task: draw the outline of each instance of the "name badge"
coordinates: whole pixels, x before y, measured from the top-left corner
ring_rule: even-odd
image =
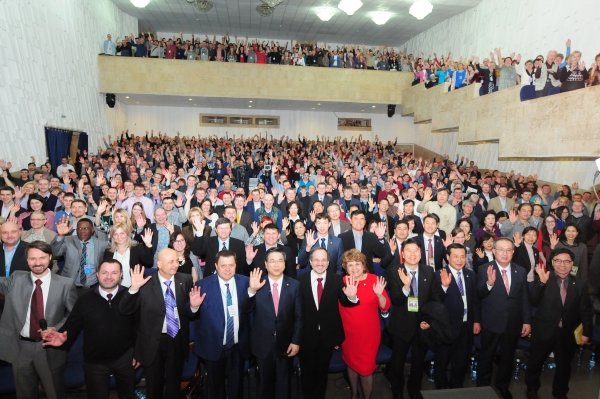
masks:
[[[408,311],[411,312],[418,312],[418,298],[414,297],[408,297]]]
[[[179,319],[178,310],[178,309],[176,306],[174,309],[174,317],[175,319]]]
[[[430,257],[429,259],[428,257],[428,265],[434,268],[435,268],[435,259],[434,257]]]
[[[573,265],[570,273],[572,276],[576,276],[578,271],[578,266]]]
[[[87,274],[91,274],[92,272],[92,266],[88,264],[87,263],[84,267],[84,272],[87,276]]]
[[[228,306],[227,308],[230,316],[233,317],[237,317],[237,308],[233,306]]]
[[[294,258],[296,259],[296,264],[299,264],[298,257]]]

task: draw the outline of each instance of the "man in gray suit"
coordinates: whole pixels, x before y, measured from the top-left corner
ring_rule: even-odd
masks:
[[[77,291],[80,296],[87,292],[98,283],[96,273],[98,267],[103,259],[103,255],[108,246],[108,241],[99,236],[95,236],[95,233],[92,221],[86,218],[82,218],[77,222],[76,229],[76,235],[69,235],[72,228],[69,224],[68,219],[61,219],[57,225],[57,235],[51,244],[54,257],[65,256],[65,264],[61,275],[69,278],[75,281]]]
[[[340,234],[345,232],[351,229],[351,225],[348,221],[340,220],[341,215],[341,211],[339,203],[331,203],[327,208],[327,213],[331,220],[331,224],[329,230],[329,234],[336,237]]]
[[[18,399],[38,398],[38,384],[41,383],[49,399],[66,398],[64,383],[64,372],[66,360],[66,351],[56,348],[43,348],[40,320],[45,320],[48,326],[47,331],[55,331],[62,326],[77,300],[77,295],[74,282],[70,279],[51,273],[49,269],[52,258],[52,247],[41,240],[29,244],[26,250],[27,262],[30,272],[16,271],[9,277],[0,277],[0,293],[5,295],[5,305],[0,324],[0,359],[12,363],[13,371]]]

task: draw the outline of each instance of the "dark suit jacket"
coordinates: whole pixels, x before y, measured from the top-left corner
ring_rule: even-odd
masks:
[[[49,211],[54,211],[56,207],[58,200],[58,199],[54,194],[50,194],[46,199],[46,206]]]
[[[419,312],[408,312],[408,298],[402,291],[403,285],[398,274],[399,268],[406,269],[405,264],[398,266],[390,266],[385,270],[384,277],[387,282],[387,287],[392,304],[394,307],[390,316],[390,321],[387,327],[388,332],[394,336],[400,338],[405,341],[410,341],[422,320],[421,311],[426,303],[433,301],[442,303],[440,286],[435,280],[434,272],[431,267],[421,264],[418,267],[418,300]]]
[[[119,310],[121,314],[126,315],[133,314],[139,310],[139,323],[134,351],[134,358],[139,361],[142,365],[147,366],[153,362],[157,354],[166,312],[164,297],[158,274],[152,277],[137,293],[133,294],[126,292],[120,303]],[[180,329],[178,335],[181,335],[180,344],[176,349],[181,351],[186,357],[189,350],[189,318],[183,316],[188,314],[189,305],[185,308],[189,301],[189,294],[193,285],[191,275],[177,273],[173,278],[173,283],[171,287],[174,292],[180,321]]]
[[[30,270],[26,258],[25,250],[28,244],[23,241],[19,241],[16,248],[10,267],[9,275],[12,275],[15,271],[19,270],[27,272],[31,271]],[[5,269],[6,265],[5,260],[5,252],[3,246],[4,245],[0,245],[0,275],[3,276],[5,275]]]
[[[287,357],[287,348],[292,343],[300,346],[303,328],[302,305],[302,296],[300,284],[297,280],[284,275],[280,281],[281,289],[278,312],[276,316],[274,307],[270,284],[265,276],[266,284],[254,295],[253,318],[251,333],[251,351],[254,356],[260,359],[265,359],[269,353],[274,336],[276,334],[276,348],[278,357]]]
[[[156,223],[153,223],[148,226],[145,227],[150,228],[153,234],[152,241],[152,255],[153,257],[155,253],[158,245],[158,242],[159,236]],[[139,235],[137,232],[134,236],[134,240],[141,244],[139,245],[144,245],[141,236],[144,232],[142,231]],[[174,225],[174,231],[181,231],[181,230],[180,226]]]
[[[246,206],[245,209],[245,210],[251,214],[253,218],[255,213],[258,208],[255,209],[254,204],[254,203],[251,199]],[[262,200],[261,202],[260,201],[262,207],[263,205]]]
[[[452,327],[452,333],[455,340],[459,335],[463,324],[464,314],[464,303],[457,283],[449,268],[445,267],[448,273],[452,275],[452,280],[446,292],[444,292],[441,282],[440,271],[435,271],[435,277],[439,287],[443,305],[446,307]],[[467,322],[469,326],[468,331],[473,332],[474,315],[475,311],[474,304],[476,293],[476,280],[477,278],[476,273],[463,267],[462,271],[467,305]]]
[[[326,241],[327,251],[329,254],[329,270],[340,275],[346,275],[342,267],[342,256],[344,251],[344,247],[341,239],[330,234]],[[302,268],[306,267],[310,268],[309,261],[310,253],[306,253],[306,239],[303,240],[301,249],[298,258],[298,262]],[[311,250],[316,247],[320,247],[320,242],[317,242]],[[316,238],[318,234],[315,231],[314,235]]]
[[[592,337],[593,333],[593,326],[592,321],[593,313],[586,283],[579,278],[569,275],[568,280],[567,295],[563,306],[558,281],[555,272],[551,270],[548,282],[543,286],[537,276],[531,294],[532,305],[537,307],[532,326],[532,335],[546,341],[551,339],[558,324],[562,319],[562,329],[569,334],[570,338],[574,340],[573,332],[579,325],[583,323],[583,336]]]
[[[304,273],[298,277],[302,293],[303,303],[303,328],[301,348],[312,349],[316,347],[321,342],[326,347],[333,347],[341,345],[345,338],[345,336],[340,313],[338,303],[348,307],[358,305],[349,301],[342,290],[345,285],[341,277],[331,271],[327,271],[321,299],[318,310],[317,308],[313,294],[311,281],[312,273]]]
[[[244,270],[246,275],[249,275],[252,270],[259,268],[263,271],[263,275],[267,274],[265,262],[266,251],[266,247],[264,243],[252,247],[258,252],[249,266],[246,261],[244,264]],[[289,247],[278,244],[277,247],[282,249],[285,253],[286,265],[284,274],[290,277],[295,278],[297,274],[296,269],[296,259],[295,255]]]
[[[220,251],[218,237],[211,237],[207,238],[203,237],[195,237],[191,249],[194,254],[205,261],[204,276],[210,276],[215,272],[216,254]],[[244,274],[246,262],[245,244],[240,240],[230,237],[229,240],[229,249],[236,253],[236,273]]]
[[[435,270],[440,270],[443,266],[443,261],[445,258],[446,253],[446,249],[442,241],[442,238],[436,235],[435,235],[433,239],[434,248]],[[429,264],[429,260],[427,256],[425,242],[426,237],[422,233],[415,238],[421,243],[421,263],[428,265]]]
[[[388,244],[382,244],[374,233],[367,232],[363,232],[361,252],[366,255],[367,261],[367,268],[370,273],[374,273],[373,264],[373,258],[376,257],[381,259],[381,267],[386,268],[392,259],[391,251]],[[338,237],[342,240],[344,252],[355,248],[353,229],[339,235]]]
[[[391,217],[388,215],[386,215],[386,220],[388,231],[388,237],[390,238],[394,236],[395,232],[394,233],[395,223],[396,223],[395,218]],[[380,215],[377,211],[377,213],[374,213],[368,214],[368,217],[367,224],[374,220],[379,223],[383,221],[382,220]]]
[[[535,245],[535,243],[533,247],[533,252],[534,256],[535,264],[531,265],[528,253],[524,243],[515,248],[513,256],[512,262],[524,268],[527,273],[538,264],[539,260],[539,251]]]
[[[324,207],[326,213],[327,208],[333,201],[332,196],[330,195],[325,194],[322,202]],[[317,192],[311,196],[310,197],[310,204],[309,209],[306,210],[307,214],[308,213],[312,210],[313,206],[314,203],[319,200],[319,196]]]
[[[347,221],[343,220],[339,220],[340,230],[340,234],[345,232],[351,230],[351,224]],[[330,235],[334,236],[333,223],[330,227],[329,232]]]
[[[207,293],[203,303],[195,314],[190,312],[190,317],[195,318],[195,341],[193,351],[199,357],[206,360],[217,361],[221,356],[226,325],[226,318],[224,310],[223,296],[220,289],[219,278],[214,274],[196,282],[196,286],[200,287],[202,293]],[[236,274],[234,278],[236,287],[238,306],[238,341],[240,352],[245,359],[250,358],[250,346],[249,342],[250,330],[250,320],[249,313],[253,304],[248,295],[249,277]]]
[[[253,232],[252,228],[251,226],[254,221],[254,219],[253,214],[250,213],[246,211],[242,211],[240,218],[240,221],[239,225],[240,225],[246,229],[250,236]]]
[[[510,264],[511,268],[510,296],[506,291],[499,267],[495,261],[479,267],[477,283],[477,298],[475,302],[475,322],[480,323],[482,327],[487,329],[494,333],[500,334],[505,332],[514,335],[520,335],[523,324],[531,324],[532,315],[525,269],[513,263]],[[496,271],[496,277],[494,285],[490,291],[487,287],[487,268],[491,264]]]
[[[280,210],[283,218],[284,218],[288,216],[287,209],[289,202],[286,197],[280,204],[276,204],[275,206],[277,206]],[[307,211],[300,201],[296,201],[299,205],[300,208],[298,214],[299,215],[301,219],[305,219],[308,217],[307,212]]]
[[[143,266],[147,268],[152,268],[154,262],[153,251],[144,244],[140,244],[130,247],[130,256],[129,267],[133,270],[136,265]],[[108,247],[104,252],[103,258],[103,262],[114,258],[114,252],[111,252]]]

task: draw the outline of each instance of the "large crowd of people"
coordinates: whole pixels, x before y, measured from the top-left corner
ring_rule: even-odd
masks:
[[[183,365],[188,354],[201,358],[211,398],[242,398],[245,361],[258,365],[261,398],[288,398],[295,356],[299,357],[304,398],[325,398],[330,357],[340,350],[354,398],[371,398],[378,349],[384,344],[392,349],[387,371],[394,399],[405,397],[404,367],[410,350],[411,371],[405,385],[410,399],[420,398],[427,351],[435,352],[433,379],[438,389],[464,387],[475,337],[479,335],[476,386],[494,385],[504,399],[509,398],[515,352],[520,338],[531,342],[526,373],[527,399],[537,398],[542,368],[551,351],[557,364],[551,393],[558,398],[567,398],[573,355],[592,338],[594,310],[600,290],[600,205],[595,193],[570,182],[555,189],[514,171],[483,170],[464,157],[444,155],[430,159],[396,151],[395,143],[364,139],[287,137],[277,139],[265,132],[249,138],[190,137],[150,132],[138,137],[127,133],[105,139],[105,146],[62,158],[58,164],[33,162],[16,172],[9,160],[0,160],[0,223],[3,311],[0,321],[0,359],[12,363],[18,398],[36,398],[40,382],[48,398],[65,398],[63,378],[67,350],[83,330],[84,381],[90,398],[108,399],[111,373],[121,399],[134,398],[136,367],[143,366],[148,399],[179,397]],[[193,354],[189,354],[190,328],[194,333]],[[495,355],[499,357],[494,382],[492,376]]]
[[[217,41],[216,36],[203,38],[192,35],[190,39],[184,40],[182,31],[178,37],[159,38],[149,32],[140,32],[136,38],[133,33],[121,40],[112,41],[112,35],[108,35],[102,46],[102,54],[167,59],[290,65],[409,72],[415,73],[413,85],[424,83],[427,89],[450,81],[452,90],[462,88],[474,83],[482,83],[482,95],[515,86],[534,86],[536,98],[546,96],[552,88],[564,92],[600,84],[600,53],[587,69],[580,50],[571,52],[571,39],[567,40],[565,54],[550,49],[545,58],[542,54],[527,58],[513,52],[503,57],[501,48],[494,48],[489,57],[480,59],[476,55],[456,58],[450,53],[446,56],[434,54],[426,57],[424,53],[413,55],[404,50],[386,46],[370,47],[364,45],[345,45],[332,47],[326,43],[290,43],[281,44],[274,41],[234,37],[233,41],[228,33]]]

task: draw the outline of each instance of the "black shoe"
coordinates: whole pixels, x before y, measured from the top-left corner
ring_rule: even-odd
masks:
[[[537,391],[529,390],[527,390],[526,393],[526,398],[529,399],[538,399]]]
[[[513,397],[511,393],[508,389],[502,388],[498,388],[498,390],[503,399],[513,399]]]

